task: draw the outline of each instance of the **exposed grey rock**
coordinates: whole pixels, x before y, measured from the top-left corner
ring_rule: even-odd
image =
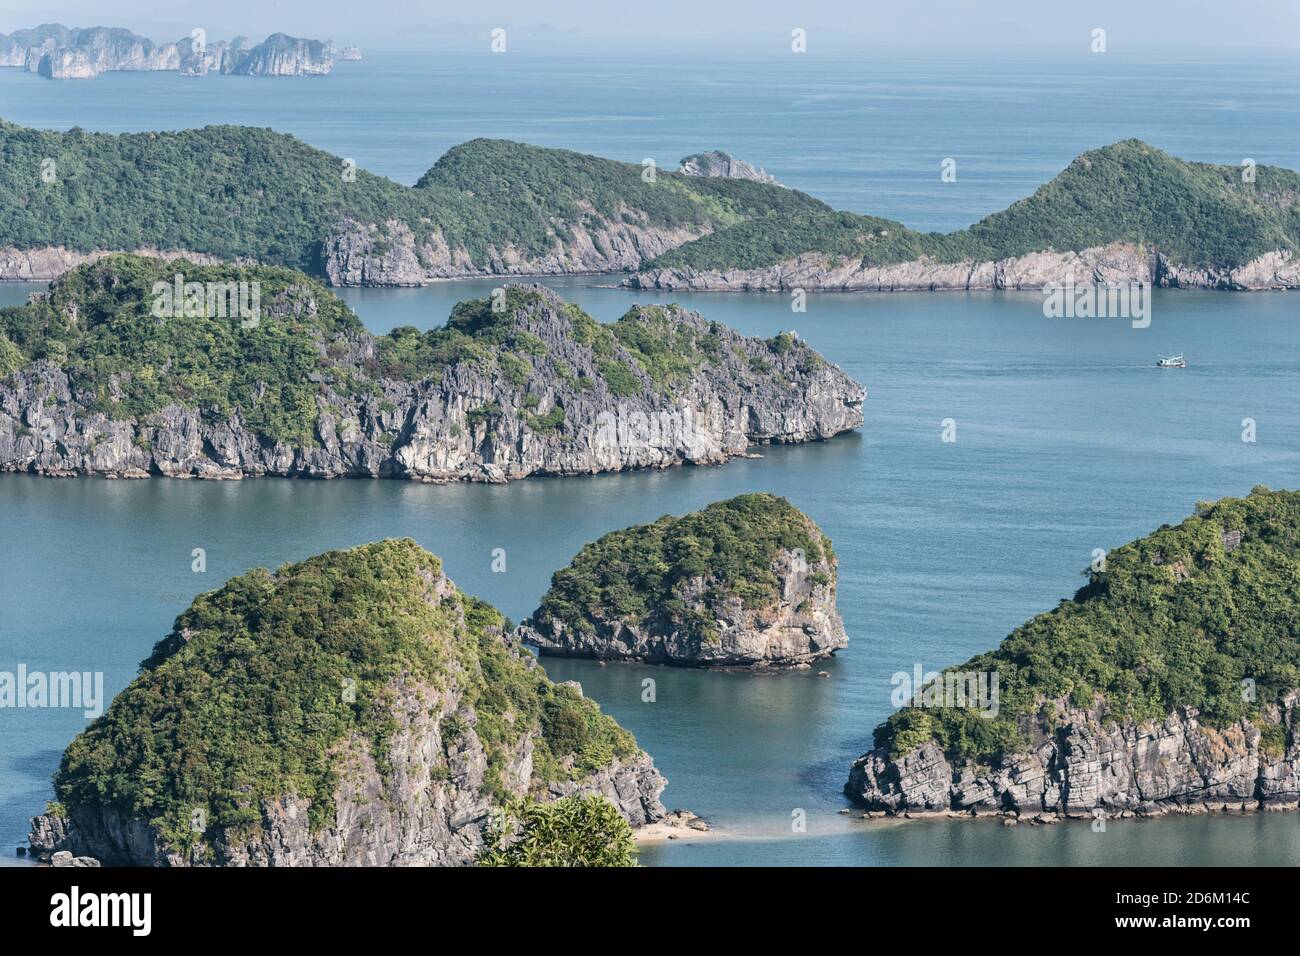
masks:
[[[690,176],[740,179],[777,185],[782,185],[775,177],[745,161],[734,158],[727,153],[719,150],[713,150],[684,157],[680,162],[679,173]]]
[[[572,225],[565,240],[556,235],[552,249],[541,256],[528,256],[511,245],[489,247],[487,260],[477,265],[464,247],[451,247],[440,232],[435,232],[421,244],[406,224],[394,219],[381,224],[365,224],[349,219],[338,223],[322,243],[321,268],[332,286],[421,286],[445,278],[491,275],[514,276],[626,272],[681,244],[704,235],[707,231],[651,225],[642,222],[606,219],[590,211],[598,226]]]
[[[61,246],[21,250],[13,247],[0,248],[0,281],[19,281],[24,282],[51,281],[74,268],[117,253],[109,250],[82,252]],[[180,250],[159,250],[145,247],[131,250],[129,254],[163,259],[169,261],[184,259],[199,265],[213,265],[221,262],[220,257]]]
[[[258,76],[295,76],[322,75],[331,72],[334,60],[331,45],[321,41],[292,37],[283,33],[276,33],[241,56],[233,72],[239,75]]]
[[[844,792],[869,809],[895,814],[994,811],[1071,816],[1184,813],[1295,809],[1300,801],[1300,737],[1295,733],[1299,691],[1292,691],[1281,706],[1266,709],[1262,723],[1287,727],[1285,748],[1279,756],[1262,750],[1260,727],[1246,719],[1220,730],[1202,725],[1191,709],[1171,713],[1162,721],[1113,723],[1101,713],[1069,708],[1059,701],[1060,716],[1049,732],[1040,733],[1030,752],[1007,757],[996,767],[954,766],[933,740],[893,760],[885,749],[872,750],[854,762]]]
[[[52,867],[71,867],[76,868],[101,867],[100,862],[93,857],[85,856],[74,856],[70,851],[62,850],[49,855],[47,861]]]
[[[402,477],[428,481],[506,481],[534,475],[568,475],[722,462],[761,444],[822,440],[861,425],[865,390],[802,344],[777,353],[766,340],[746,338],[685,309],[673,312],[674,321],[702,330],[717,330],[722,346],[716,358],[670,396],[642,374],[639,392],[623,398],[607,390],[590,346],[576,339],[564,301],[538,285],[536,305],[516,312],[511,321],[544,343],[547,354],[526,358],[532,364],[523,388],[503,372],[463,362],[419,383],[378,379],[376,392],[359,399],[339,394],[324,378],[319,384],[317,433],[313,445],[290,446],[251,432],[241,415],[172,405],[143,419],[115,420],[90,409],[91,396],[77,394],[65,370],[42,359],[0,383],[0,470],[57,476],[90,475],[130,478],[156,476],[228,479],[266,475],[298,477]],[[319,347],[362,377],[374,352],[373,337],[361,332]],[[532,424],[561,405],[562,425],[545,430]],[[638,321],[652,322],[652,309],[638,311]],[[579,377],[591,378],[594,388],[579,387]]]
[[[622,280],[623,287],[644,289],[707,291],[895,291],[1039,290],[1072,277],[1076,283],[1122,284],[1141,283],[1159,287],[1252,290],[1300,288],[1300,260],[1287,251],[1271,252],[1233,270],[1193,269],[1170,263],[1167,258],[1131,244],[1116,243],[1075,252],[1042,251],[995,261],[947,263],[926,259],[876,266],[854,259],[834,259],[822,253],[807,253],[765,268],[716,271],[679,268],[649,269]]]
[[[1257,290],[1275,290],[1300,288],[1300,259],[1287,249],[1264,254],[1236,269],[1222,270],[1192,268],[1171,263],[1162,255],[1157,257],[1156,276],[1158,285],[1173,288],[1206,288],[1238,291]]]
[[[490,791],[489,770],[494,770],[509,793],[549,800],[571,795],[603,794],[634,828],[658,821],[667,813],[659,798],[667,783],[644,752],[615,761],[593,774],[540,788],[533,775],[533,755],[540,728],[524,734],[511,752],[493,766],[477,731],[478,715],[468,703],[454,670],[435,686],[404,674],[392,680],[389,708],[394,725],[386,750],[387,771],[379,769],[366,740],[355,738],[338,747],[334,822],[313,831],[309,824],[309,802],[290,793],[262,802],[260,824],[251,830],[198,839],[186,855],[168,846],[154,826],[108,804],[79,806],[32,818],[29,840],[34,855],[57,865],[70,865],[74,854],[89,854],[109,865],[170,866],[433,866],[470,864],[485,845],[492,811],[499,804]],[[429,578],[428,601],[441,602],[455,587],[440,570]],[[518,647],[515,651],[535,667],[537,663]]]

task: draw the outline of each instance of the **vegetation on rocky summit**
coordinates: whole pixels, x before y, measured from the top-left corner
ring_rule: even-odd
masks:
[[[665,516],[654,522],[613,532],[583,547],[569,566],[555,573],[534,619],[540,623],[559,621],[571,629],[593,631],[595,621],[619,618],[636,623],[652,623],[659,632],[678,631],[707,638],[716,628],[716,620],[708,611],[729,597],[738,596],[746,607],[758,607],[779,596],[780,583],[772,568],[779,551],[801,549],[812,564],[830,550],[830,539],[817,535],[808,519],[784,498],[769,494],[747,494],[714,504],[681,517]],[[696,578],[705,581],[703,611],[684,599],[679,589]]]
[[[617,397],[651,392],[669,396],[707,363],[721,358],[726,327],[712,322],[703,327],[677,321],[679,306],[635,307],[613,324],[601,324],[576,306],[548,298],[535,288],[509,286],[495,308],[491,297],[457,304],[445,326],[426,331],[401,326],[382,336],[372,337],[346,305],[316,280],[291,270],[274,267],[205,266],[118,254],[67,272],[32,304],[0,309],[0,378],[37,360],[48,360],[66,370],[76,400],[116,420],[143,419],[173,404],[227,417],[238,411],[249,430],[272,441],[301,446],[315,443],[321,397],[329,391],[350,400],[380,393],[385,382],[418,382],[465,363],[492,374],[499,370],[511,388],[523,393],[519,405],[533,410],[547,390],[590,390],[600,381]],[[261,302],[259,321],[249,327],[239,315],[209,315],[206,301],[200,314],[161,319],[152,313],[155,283],[171,286],[177,273],[190,283],[258,283]],[[571,340],[590,349],[593,361],[581,378],[520,322],[520,314],[558,308],[568,321]],[[524,417],[532,431],[551,434],[565,426],[563,403]],[[492,416],[493,406],[470,410],[470,425]],[[778,352],[791,344],[775,339],[769,346]]]
[[[436,221],[451,244],[463,244],[477,263],[486,261],[489,244],[499,250],[508,243],[534,255],[548,250],[556,239],[569,240],[575,227],[591,224],[594,216],[606,221],[701,229],[717,229],[757,216],[782,216],[830,207],[803,193],[761,183],[730,179],[692,177],[657,169],[654,182],[645,182],[642,166],[560,149],[548,149],[500,139],[475,139],[450,149],[417,183],[416,190],[438,197],[448,194],[473,198],[473,219],[453,222],[444,213]]]
[[[1257,713],[1300,685],[1300,493],[1255,488],[1248,497],[1201,504],[1195,516],[1108,552],[1104,567],[1072,599],[1020,626],[996,649],[948,670],[955,672],[995,672],[1000,676],[998,716],[987,720],[974,709],[908,707],[897,712],[875,730],[875,744],[897,757],[933,739],[956,761],[993,764],[1004,754],[1023,752],[1028,745],[1023,729],[1035,725],[1051,729],[1056,700],[1078,708],[1098,708],[1105,721],[1162,719],[1176,707],[1196,708],[1203,723],[1218,727]]]
[[[524,735],[535,733],[534,786],[583,776],[639,751],[632,736],[569,686],[552,684],[541,667],[503,640],[506,622],[496,609],[456,590],[435,601],[428,582],[440,572],[440,561],[409,540],[389,540],[343,551],[330,552],[276,571],[253,570],[196,599],[142,666],[142,672],[68,748],[55,778],[56,797],[64,808],[104,804],[159,826],[169,845],[183,849],[202,836],[190,830],[195,808],[204,809],[209,831],[257,827],[262,800],[292,793],[308,800],[313,827],[333,823],[338,752],[350,741],[361,741],[384,771],[388,739],[396,729],[389,704],[396,684],[414,681],[443,692],[455,685],[463,694],[458,712],[442,722],[444,738],[466,732],[457,715],[473,711],[475,731],[488,754],[488,788],[502,802],[511,798],[498,775],[505,757]]]
[[[117,419],[146,417],[173,403],[186,407],[214,409],[226,416],[238,408],[253,431],[282,442],[310,442],[317,415],[315,377],[327,363],[326,346],[338,337],[364,333],[361,324],[345,304],[314,280],[294,271],[270,267],[199,266],[130,256],[112,256],[64,274],[45,295],[29,305],[0,309],[0,331],[31,361],[46,359],[65,369],[75,393],[92,409]],[[172,285],[179,272],[187,282],[260,283],[260,319],[250,328],[238,314],[222,317],[204,316],[161,318],[152,315],[154,283]]]

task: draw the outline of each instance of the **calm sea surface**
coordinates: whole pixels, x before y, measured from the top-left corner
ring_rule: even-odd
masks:
[[[392,535],[410,536],[443,558],[455,582],[519,620],[533,610],[552,573],[600,533],[752,490],[784,494],[822,525],[840,554],[840,605],[852,643],[816,674],[745,675],[547,660],[553,678],[576,679],[650,751],[670,781],[664,802],[693,809],[717,825],[712,841],[670,843],[642,855],[651,864],[801,863],[872,864],[1293,863],[1300,859],[1300,815],[1113,823],[1100,835],[1083,824],[1034,829],[961,822],[879,824],[838,815],[846,770],[890,710],[891,673],[954,664],[994,645],[1022,620],[1073,594],[1094,548],[1113,546],[1188,515],[1198,499],[1248,492],[1253,485],[1300,487],[1300,299],[1293,294],[1156,293],[1152,327],[1137,331],[1121,320],[1046,320],[1036,294],[812,295],[806,314],[792,315],[783,296],[629,294],[584,278],[547,282],[606,322],[637,301],[678,301],[751,335],[792,328],[870,389],[862,432],[716,467],[483,486],[435,486],[379,481],[116,482],[0,476],[0,669],[103,671],[108,695],[119,692],[194,595],[244,571]],[[238,78],[109,75],[90,83],[54,83],[0,69],[0,116],[22,124],[120,131],[234,122],[279,128],[410,183],[449,145],[482,134],[577,148],[632,161],[721,146],[840,206],[887,215],[926,229],[959,227],[1031,191],[1080,150],[1134,134],[1188,158],[1300,165],[1300,83],[1289,65],[1156,63],[1110,58],[1010,63],[561,59],[510,55],[496,58],[374,57],[319,80],[260,82]],[[25,841],[26,818],[45,804],[61,750],[86,723],[79,711],[0,710],[0,863]],[[418,290],[341,290],[371,330],[442,324],[455,300],[486,293],[494,283],[465,281]],[[1167,351],[1186,352],[1188,370],[1158,372],[1153,359]],[[0,285],[0,305],[21,302],[36,286]],[[958,183],[939,184],[938,162],[958,158]],[[207,574],[191,572],[191,550],[207,549]],[[492,549],[507,549],[507,572],[492,573]],[[944,418],[956,419],[957,442],[939,440]],[[1258,441],[1242,443],[1243,418],[1256,420]],[[656,702],[641,703],[644,678],[656,680]]]

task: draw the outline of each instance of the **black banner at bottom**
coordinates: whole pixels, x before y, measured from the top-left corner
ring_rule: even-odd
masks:
[[[1083,869],[1008,868],[986,869],[651,869],[608,870],[374,869],[169,870],[20,867],[0,869],[0,908],[7,943],[78,935],[83,943],[95,937],[131,944],[153,941],[193,943],[208,938],[340,942],[392,934],[427,933],[439,923],[460,932],[477,925],[498,942],[514,933],[534,944],[545,940],[539,914],[563,937],[579,924],[583,930],[650,931],[656,921],[671,920],[676,927],[725,928],[729,936],[766,935],[772,922],[838,919],[846,915],[937,933],[945,921],[971,927],[1010,920],[1019,935],[1036,928],[1071,941],[1132,936],[1182,938],[1196,933],[1223,946],[1285,931],[1294,926],[1292,871],[1193,868]]]

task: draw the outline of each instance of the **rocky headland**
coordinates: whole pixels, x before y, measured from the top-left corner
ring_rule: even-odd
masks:
[[[494,815],[522,799],[545,803],[581,796],[601,797],[633,828],[655,823],[667,815],[658,797],[667,783],[632,737],[571,683],[553,684],[533,657],[510,641],[498,611],[458,590],[443,572],[440,560],[408,540],[392,540],[319,556],[272,572],[256,569],[197,599],[143,664],[141,673],[67,749],[55,779],[56,802],[32,821],[30,844],[38,859],[70,865],[201,866],[416,866],[473,864],[488,847]]]
[[[15,67],[55,80],[94,78],[106,72],[121,71],[139,72],[146,71],[178,72],[189,77],[212,73],[254,76],[300,76],[329,74],[336,60],[331,43],[292,37],[280,32],[251,48],[243,37],[228,41],[209,40],[203,35],[185,37],[175,42],[156,43],[125,29],[100,27],[77,29],[55,24],[45,25],[0,36],[0,67]],[[338,59],[360,59],[359,53]]]
[[[1112,551],[1075,599],[1025,624],[994,651],[945,672],[876,730],[874,748],[853,763],[844,792],[872,814],[1002,816],[1008,822],[1051,822],[1064,817],[1117,817],[1297,809],[1300,802],[1299,647],[1295,625],[1300,604],[1294,584],[1300,569],[1300,493],[1257,489],[1248,497],[1201,505],[1196,516]],[[997,674],[999,693],[976,708],[966,689]]]
[[[27,307],[0,311],[0,470],[55,476],[239,478],[266,475],[298,477],[389,477],[433,481],[506,481],[534,475],[567,475],[723,462],[765,444],[823,440],[862,425],[865,390],[792,334],[752,339],[677,306],[634,307],[617,322],[605,326],[541,286],[510,286],[489,299],[460,303],[446,327],[423,333],[407,327],[373,337],[336,296],[303,274],[263,267],[205,266],[115,255],[68,273]],[[195,294],[170,296],[178,274]]]
[[[699,270],[689,267],[649,269],[621,280],[623,288],[673,291],[834,292],[961,291],[994,290],[1039,291],[1071,280],[1075,283],[1116,286],[1138,284],[1163,288],[1188,288],[1242,291],[1300,289],[1300,258],[1289,250],[1273,250],[1237,267],[1190,267],[1173,262],[1156,250],[1132,244],[1118,243],[1071,252],[1043,251],[996,260],[946,262],[925,258],[881,265],[860,259],[837,259],[822,253],[808,253],[759,269]]]
[[[655,522],[611,533],[584,547],[569,566],[556,573],[538,609],[517,631],[518,640],[537,646],[542,654],[701,667],[805,666],[847,646],[847,636],[835,603],[838,563],[830,543],[813,521],[780,496],[750,493],[680,517],[666,516]]]

